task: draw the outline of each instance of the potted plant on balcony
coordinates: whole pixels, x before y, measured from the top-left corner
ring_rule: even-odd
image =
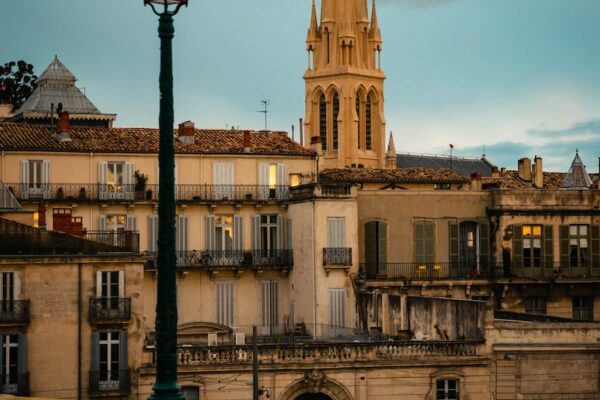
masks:
[[[135,200],[144,200],[146,193],[146,188],[148,177],[148,175],[143,173],[137,169],[134,173],[135,185],[134,187],[135,191]]]

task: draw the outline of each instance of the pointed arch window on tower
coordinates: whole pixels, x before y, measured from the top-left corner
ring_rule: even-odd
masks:
[[[325,28],[324,33],[325,46],[326,58],[326,64],[329,64],[330,62],[330,36],[329,32],[327,28]]]
[[[372,106],[373,104],[372,95],[369,95],[366,102],[365,107],[365,146],[367,150],[372,150]]]
[[[357,148],[361,150],[361,128],[362,120],[361,122],[360,102],[360,97],[357,92],[355,107],[356,107],[357,120],[358,118],[357,125]]]
[[[339,103],[339,97],[337,93],[334,93],[333,98],[332,104],[333,108],[332,123],[332,149],[337,151],[338,147],[338,129]]]
[[[321,140],[322,147],[323,151],[327,149],[327,105],[325,95],[321,94],[319,98],[319,132]]]

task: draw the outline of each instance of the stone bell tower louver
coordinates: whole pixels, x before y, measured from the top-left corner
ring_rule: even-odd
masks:
[[[385,127],[383,85],[385,77],[380,65],[380,53],[382,49],[382,41],[377,18],[375,0],[373,0],[370,19],[368,13],[367,0],[321,0],[320,23],[317,17],[316,5],[313,0],[310,24],[307,36],[308,66],[305,76],[305,143],[310,143],[312,137],[319,137],[322,145],[322,165],[326,168],[339,168],[357,166],[368,168],[385,168]]]

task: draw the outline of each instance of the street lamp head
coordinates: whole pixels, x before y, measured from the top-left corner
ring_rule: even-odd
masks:
[[[181,7],[185,5],[187,8],[188,0],[143,0],[145,6],[150,5],[154,12],[158,15],[167,14],[174,15],[178,12]],[[160,7],[163,6],[163,12],[159,12],[156,7]],[[170,6],[174,6],[174,8],[170,9]]]

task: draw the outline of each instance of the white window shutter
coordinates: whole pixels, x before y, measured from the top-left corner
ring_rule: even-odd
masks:
[[[147,250],[151,252],[157,252],[158,228],[158,215],[148,215],[148,241]]]
[[[258,195],[260,200],[268,199],[270,191],[269,184],[269,164],[261,163],[259,166],[259,191]]]
[[[243,250],[243,216],[235,214],[233,220],[233,250],[239,251]]]
[[[43,194],[43,198],[47,199],[50,195],[49,187],[50,179],[50,161],[46,160],[42,160],[42,172],[41,181]]]
[[[21,160],[20,164],[21,180],[21,196],[24,200],[28,198],[29,178],[29,161],[27,160]]]
[[[134,168],[134,164],[130,162],[126,162],[124,163],[123,174],[123,181],[124,185],[127,185],[126,188],[127,191],[133,191],[132,185],[133,183]]]
[[[328,239],[327,240],[328,242],[327,247],[331,248],[335,247],[335,220],[332,218],[327,218],[327,235]]]
[[[103,284],[102,277],[102,271],[98,270],[97,272],[96,270],[96,298],[101,298],[102,296],[102,282]]]
[[[329,289],[330,297],[330,325],[337,327],[345,327],[345,308],[346,289]]]
[[[19,272],[14,272],[13,275],[14,279],[13,283],[14,287],[13,288],[13,292],[14,300],[18,300],[20,299],[21,289],[21,273]]]
[[[132,214],[127,214],[126,217],[126,231],[130,231],[133,232],[137,231],[137,223],[136,216]]]
[[[106,162],[100,161],[102,162],[98,162],[98,175],[99,193],[100,199],[106,199],[108,196],[108,189],[106,185],[107,175],[107,162]]]
[[[276,190],[277,194],[277,199],[281,200],[286,198],[287,190],[288,179],[286,171],[286,164],[277,164],[277,186]]]
[[[118,277],[119,281],[119,298],[124,298],[125,296],[125,275],[124,271],[120,270],[119,271]]]
[[[178,252],[183,252],[187,251],[188,245],[187,247],[188,227],[188,216],[177,216],[176,237],[176,246]]]
[[[99,221],[98,230],[102,232],[106,232],[107,228],[107,216],[105,215],[100,215],[99,217]]]
[[[261,299],[260,303],[261,305],[261,324],[263,328],[270,326],[269,311],[270,289],[271,289],[270,285],[270,281],[261,281]]]
[[[209,215],[205,217],[205,250],[210,251],[216,249],[215,240],[215,219],[213,215]]]
[[[261,249],[260,222],[260,215],[253,215],[252,218],[252,250],[254,251],[258,251]]]

